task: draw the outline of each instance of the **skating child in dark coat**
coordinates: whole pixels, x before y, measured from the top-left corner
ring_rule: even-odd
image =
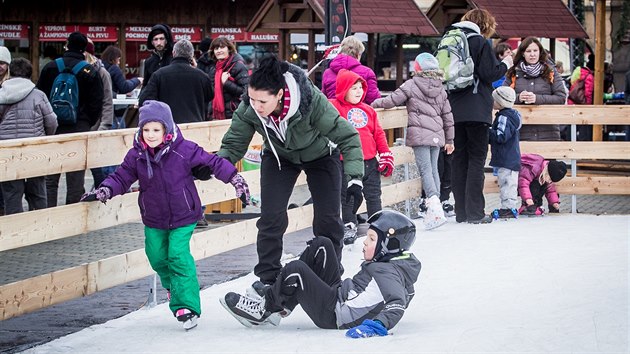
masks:
[[[414,284],[417,280],[422,264],[409,250],[415,240],[415,224],[403,214],[390,210],[381,210],[367,219],[370,224],[363,250],[365,261],[356,275],[342,281],[333,245],[329,239],[322,237],[312,239],[298,260],[289,263],[283,267],[275,282],[268,287],[256,281],[244,296],[230,291],[219,301],[239,322],[248,327],[269,323],[277,326],[282,316],[286,317],[299,304],[316,326],[326,329],[347,329],[346,335],[353,338],[383,336],[399,322],[415,293]]]
[[[190,252],[189,242],[197,222],[202,216],[201,201],[194,182],[192,169],[196,167],[209,167],[216,178],[235,187],[237,196],[242,197],[247,202],[249,195],[247,183],[230,162],[214,154],[210,154],[193,142],[183,138],[179,129],[175,124],[169,106],[163,102],[147,100],[139,110],[139,127],[135,136],[134,145],[129,151],[120,166],[100,184],[99,188],[82,196],[81,201],[99,200],[104,203],[112,197],[126,193],[135,181],[139,181],[140,189],[138,199],[142,220],[145,226],[145,251],[152,268],[157,272],[164,288],[168,289],[169,306],[174,315],[183,323],[185,329],[194,328],[201,312],[199,288],[194,259]]]

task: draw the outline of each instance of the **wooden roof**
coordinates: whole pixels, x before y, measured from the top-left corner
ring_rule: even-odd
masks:
[[[351,0],[351,32],[425,35],[430,36],[440,34],[413,0]],[[263,20],[275,4],[277,4],[277,0],[267,0],[261,7],[248,26],[248,31],[252,31],[264,25]],[[310,7],[317,14],[316,18],[322,22],[322,30],[325,17],[325,0],[297,0],[296,5],[301,3]],[[316,27],[311,24],[311,28]]]
[[[437,24],[433,17],[441,16],[446,8],[452,9],[457,6],[470,9],[477,8],[488,10],[495,18],[497,22],[496,35],[503,38],[532,36],[548,38],[588,38],[587,32],[561,0],[529,0],[525,2],[521,0],[463,0],[459,1],[447,0],[437,0],[427,12],[428,15],[438,28],[450,25],[450,23]]]

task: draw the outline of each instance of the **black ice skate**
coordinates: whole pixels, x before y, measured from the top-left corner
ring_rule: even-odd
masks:
[[[265,299],[259,296],[256,298],[238,294],[233,292],[230,292],[223,297],[219,299],[224,308],[236,319],[242,324],[248,328],[254,326],[263,325],[271,314],[265,307]]]
[[[265,293],[270,286],[265,284],[260,281],[255,281],[250,287],[246,289],[246,296],[252,298],[265,298]],[[277,312],[272,312],[269,316],[265,322],[273,325],[278,326],[282,318],[288,317],[292,311],[285,308],[281,311]]]

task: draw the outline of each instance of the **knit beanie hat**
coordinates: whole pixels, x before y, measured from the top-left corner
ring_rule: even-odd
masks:
[[[200,42],[199,46],[199,50],[203,53],[206,53],[209,49],[212,42],[212,39],[208,37],[206,37]]]
[[[11,55],[8,49],[9,48],[3,47],[5,46],[0,46],[0,62],[7,63],[5,64],[10,64],[11,62]]]
[[[498,103],[501,107],[506,108],[512,108],[514,104],[516,97],[515,90],[508,86],[500,86],[493,91],[492,94],[494,101]]]
[[[566,175],[567,171],[567,167],[565,163],[565,162],[562,161],[550,160],[547,167],[548,173],[552,181],[553,182],[557,182],[561,180]]]
[[[165,129],[165,134],[173,134],[174,130],[174,123],[170,107],[164,102],[153,100],[147,100],[139,109],[139,122],[138,126],[140,131],[147,122],[161,122]]]
[[[95,55],[95,50],[94,43],[92,42],[88,42],[86,47],[85,50],[87,52],[93,55]]]
[[[429,53],[420,53],[416,58],[414,62],[414,68],[416,72],[425,71],[436,71],[440,70],[439,67],[439,63],[433,55]]]
[[[87,38],[85,35],[80,32],[72,32],[68,37],[67,42],[67,46],[68,50],[81,52],[85,51],[86,47],[88,43]]]

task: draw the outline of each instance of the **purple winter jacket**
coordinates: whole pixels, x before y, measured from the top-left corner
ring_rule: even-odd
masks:
[[[136,133],[133,148],[129,150],[122,163],[115,172],[106,178],[101,185],[111,188],[113,196],[126,193],[135,181],[139,181],[139,191],[138,202],[143,223],[149,227],[161,229],[173,229],[194,223],[202,217],[201,201],[195,185],[191,169],[197,166],[205,165],[211,168],[215,177],[227,184],[237,172],[236,168],[227,160],[214,154],[208,153],[195,143],[184,139],[177,126],[174,135],[171,141],[161,147],[161,151],[152,156],[148,154],[144,144],[139,140],[140,130]],[[153,176],[149,178],[148,157],[150,161]]]
[[[356,59],[345,54],[339,54],[329,63],[329,68],[324,71],[322,79],[322,91],[328,99],[334,99],[336,90],[336,80],[338,73],[341,69],[347,69],[361,76],[367,83],[367,92],[365,96],[364,102],[370,104],[376,99],[381,97],[377,84],[376,76],[373,70],[368,67],[363,65]]]

